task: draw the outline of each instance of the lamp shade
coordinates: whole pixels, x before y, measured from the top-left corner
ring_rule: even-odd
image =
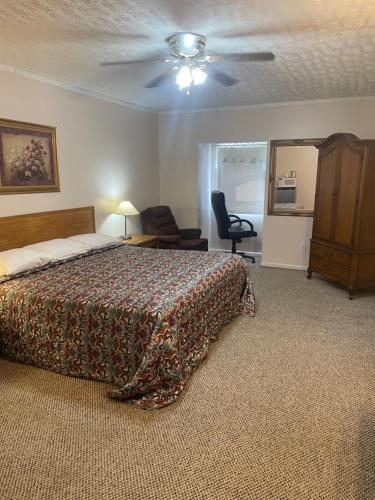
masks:
[[[114,213],[118,215],[126,216],[139,214],[138,210],[134,207],[130,201],[122,201],[118,206],[116,209]]]

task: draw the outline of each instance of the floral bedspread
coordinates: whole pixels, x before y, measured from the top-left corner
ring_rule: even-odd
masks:
[[[59,263],[0,284],[0,354],[13,360],[30,364],[63,374],[107,382],[114,385],[108,395],[119,400],[126,400],[146,409],[156,409],[172,403],[182,391],[193,371],[207,356],[211,341],[215,340],[221,329],[240,313],[254,316],[254,295],[246,264],[240,257],[217,252],[194,252],[138,248],[123,245]]]

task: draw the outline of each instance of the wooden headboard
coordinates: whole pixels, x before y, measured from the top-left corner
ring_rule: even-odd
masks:
[[[95,232],[95,216],[94,207],[83,207],[71,209],[61,210],[6,217],[0,218],[0,251],[3,251],[56,238],[66,238],[77,234]]]

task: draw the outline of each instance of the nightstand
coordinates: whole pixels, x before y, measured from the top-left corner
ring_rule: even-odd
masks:
[[[144,235],[134,234],[136,235],[132,235],[131,239],[124,240],[120,240],[123,244],[127,245],[131,245],[139,247],[158,248],[159,248],[159,237],[154,235]]]

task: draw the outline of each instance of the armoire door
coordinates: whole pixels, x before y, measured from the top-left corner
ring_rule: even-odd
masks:
[[[363,156],[362,149],[350,146],[344,144],[342,147],[340,163],[338,169],[338,183],[336,209],[336,217],[334,223],[333,240],[337,243],[349,247],[354,246],[354,234],[357,217],[361,178],[362,166],[362,158]]]
[[[339,154],[339,148],[334,148],[327,151],[321,150],[319,156],[314,213],[313,237],[317,239],[327,240],[331,240],[333,228],[337,173]]]

